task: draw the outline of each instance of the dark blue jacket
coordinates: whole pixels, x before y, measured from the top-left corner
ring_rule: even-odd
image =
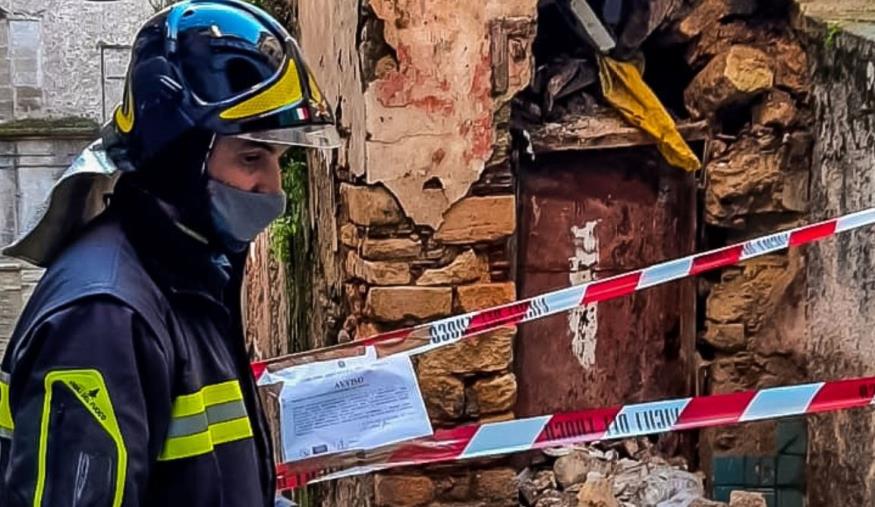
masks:
[[[0,506],[204,506],[217,507],[273,505],[275,486],[273,451],[244,345],[239,308],[242,262],[223,265],[206,245],[180,227],[156,201],[140,191],[127,191],[52,263],[37,287],[17,325],[0,368]]]

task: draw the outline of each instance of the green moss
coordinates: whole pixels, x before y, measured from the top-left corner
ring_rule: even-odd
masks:
[[[826,32],[824,38],[824,44],[826,48],[830,48],[834,47],[837,36],[842,32],[842,28],[839,24],[834,22],[831,22],[827,24]]]
[[[271,248],[273,255],[283,263],[288,264],[291,260],[292,253],[291,249],[294,241],[303,232],[305,225],[304,221],[308,197],[307,165],[302,150],[290,150],[283,160],[282,179],[282,185],[287,197],[287,205],[285,214],[274,222],[271,228]]]
[[[0,123],[0,138],[32,136],[82,135],[94,135],[98,132],[99,124],[91,119],[75,117],[67,117],[63,118],[29,119],[16,120]]]

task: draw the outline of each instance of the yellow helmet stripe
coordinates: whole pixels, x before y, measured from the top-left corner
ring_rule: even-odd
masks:
[[[131,81],[129,76],[126,88],[125,97],[123,103],[115,109],[115,121],[119,129],[125,134],[130,133],[133,127],[135,116],[135,107],[134,107]]]
[[[252,117],[297,103],[303,99],[303,93],[296,64],[290,59],[282,77],[275,83],[257,95],[220,113],[220,118],[227,120],[233,120]]]

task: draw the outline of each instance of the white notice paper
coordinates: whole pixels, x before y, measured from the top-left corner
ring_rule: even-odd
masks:
[[[395,356],[362,364],[338,366],[327,362],[325,368],[314,369],[311,364],[304,375],[295,375],[285,379],[280,396],[280,409],[281,435],[284,459],[289,461],[354,449],[369,449],[415,438],[432,435],[433,431],[419,389],[412,363],[407,356]]]

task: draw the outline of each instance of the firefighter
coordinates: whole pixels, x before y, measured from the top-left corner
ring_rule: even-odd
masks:
[[[272,444],[250,369],[242,328],[240,292],[248,243],[285,210],[279,160],[290,146],[332,148],[339,145],[333,115],[291,35],[264,11],[240,0],[183,0],[158,13],[143,25],[134,41],[122,102],[101,132],[100,139],[83,151],[51,192],[51,200],[38,224],[3,252],[48,267],[17,324],[0,367],[0,506],[242,506],[275,505],[275,480]]]

